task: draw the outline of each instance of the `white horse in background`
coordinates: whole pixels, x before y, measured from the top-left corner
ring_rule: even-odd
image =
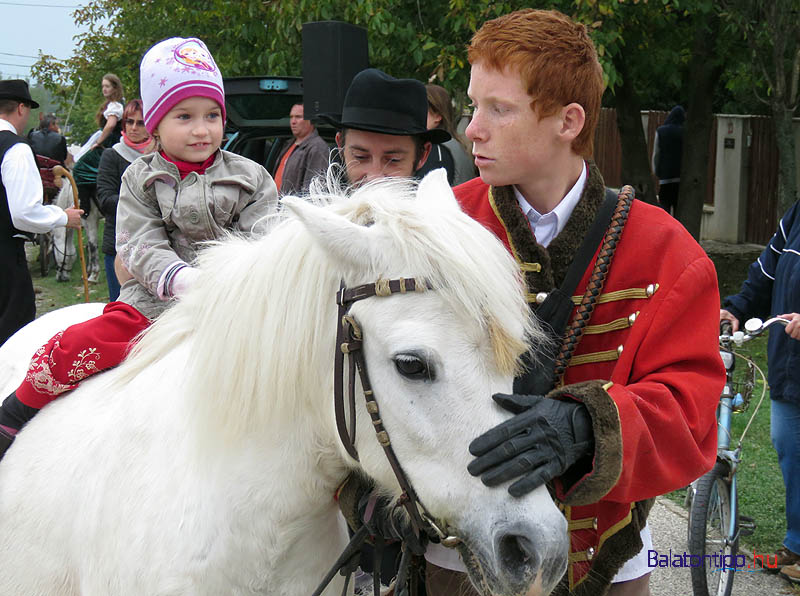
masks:
[[[72,268],[76,259],[76,251],[74,239],[74,230],[63,227],[56,227],[51,234],[51,247],[57,268],[56,275],[57,282],[70,282]],[[84,231],[87,245],[86,258],[87,273],[89,282],[95,283],[99,280],[100,270],[99,245],[99,223],[102,216],[98,205],[94,202],[87,218],[82,218],[82,227]],[[74,206],[74,195],[71,184],[62,178],[61,187],[53,203],[63,209]]]
[[[401,491],[365,410],[362,389],[357,385],[356,447],[361,461],[348,456],[337,435],[332,397],[337,310],[335,299],[341,280],[349,287],[397,277],[424,279],[431,290],[360,300],[349,311],[363,329],[365,359],[384,425],[402,467],[427,511],[463,540],[458,549],[479,592],[487,596],[549,593],[566,568],[567,524],[543,486],[522,498],[512,498],[504,488],[489,489],[467,473],[469,441],[509,416],[489,398],[494,392],[508,392],[526,344],[543,338],[528,312],[517,266],[498,240],[460,210],[442,172],[433,172],[419,186],[392,180],[365,185],[345,199],[318,197],[326,206],[285,197],[283,219],[260,240],[228,239],[201,252],[198,283],[147,330],[130,356],[117,368],[84,381],[78,389],[45,407],[23,430],[0,464],[0,594],[51,595],[256,594],[308,596],[348,542],[333,494],[351,470],[359,470],[373,479],[384,493],[397,497]],[[37,339],[27,343],[40,346],[56,330],[40,326]],[[340,594],[345,580],[338,575],[324,594]],[[79,321],[93,314],[88,304],[74,316]],[[421,366],[425,375],[408,374]]]

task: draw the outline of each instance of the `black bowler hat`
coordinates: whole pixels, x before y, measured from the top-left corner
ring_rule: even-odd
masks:
[[[17,79],[5,80],[0,81],[0,99],[12,99],[27,104],[33,109],[39,108],[39,104],[32,99],[30,95],[28,85],[26,81]]]
[[[337,128],[347,128],[393,135],[419,136],[422,140],[441,144],[451,139],[451,135],[443,129],[427,129],[428,102],[426,89],[421,82],[413,79],[397,79],[377,69],[370,68],[360,72],[354,77],[346,94],[341,119],[329,114],[319,116]]]

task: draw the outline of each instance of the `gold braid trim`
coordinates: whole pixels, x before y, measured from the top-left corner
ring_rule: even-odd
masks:
[[[584,331],[584,333],[588,335],[595,334],[600,334],[609,332],[628,328],[632,326],[638,314],[638,311],[627,317],[623,317],[603,324],[593,325],[587,325]]]
[[[576,366],[591,363],[604,362],[617,360],[619,357],[619,350],[615,349],[616,350],[610,350],[583,354],[572,357],[569,364],[571,366]]]
[[[630,288],[599,295],[595,301],[599,304],[630,299],[648,299],[658,290],[659,284],[649,284],[646,288]],[[571,296],[573,304],[579,305],[583,301],[583,296]]]
[[[624,186],[619,192],[617,205],[611,219],[584,295],[581,302],[578,306],[563,341],[555,362],[554,381],[556,386],[561,385],[563,375],[593,313],[598,298],[602,293],[602,289],[618,243],[630,210],[634,196],[634,189],[630,186]]]

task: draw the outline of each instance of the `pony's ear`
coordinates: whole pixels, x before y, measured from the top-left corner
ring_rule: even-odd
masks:
[[[447,174],[445,168],[439,168],[425,175],[419,184],[418,189],[418,198],[424,201],[428,204],[439,204],[451,208],[460,209],[454,194],[447,180]]]
[[[296,197],[284,196],[281,201],[283,206],[291,211],[293,215],[297,217],[325,250],[347,263],[359,266],[366,266],[374,260],[374,253],[377,245],[373,228],[361,226],[325,208],[313,205],[305,200]]]

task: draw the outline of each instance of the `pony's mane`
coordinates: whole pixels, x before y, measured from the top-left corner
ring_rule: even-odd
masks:
[[[361,226],[375,226],[384,245],[367,269],[357,269],[326,253],[301,221],[285,209],[270,233],[255,239],[228,237],[202,251],[197,262],[201,273],[192,289],[147,330],[124,365],[131,376],[163,357],[177,345],[186,343],[191,356],[183,376],[187,379],[189,395],[206,394],[193,401],[192,408],[215,425],[239,433],[255,429],[264,417],[283,409],[285,414],[313,411],[314,404],[303,401],[331,395],[336,323],[335,295],[341,279],[351,286],[401,274],[426,280],[455,311],[472,320],[481,321],[490,336],[497,370],[507,374],[516,372],[520,356],[530,341],[541,342],[544,337],[529,315],[516,263],[493,235],[458,209],[450,196],[434,202],[417,200],[416,183],[389,178],[349,191],[313,189],[309,199]]]

